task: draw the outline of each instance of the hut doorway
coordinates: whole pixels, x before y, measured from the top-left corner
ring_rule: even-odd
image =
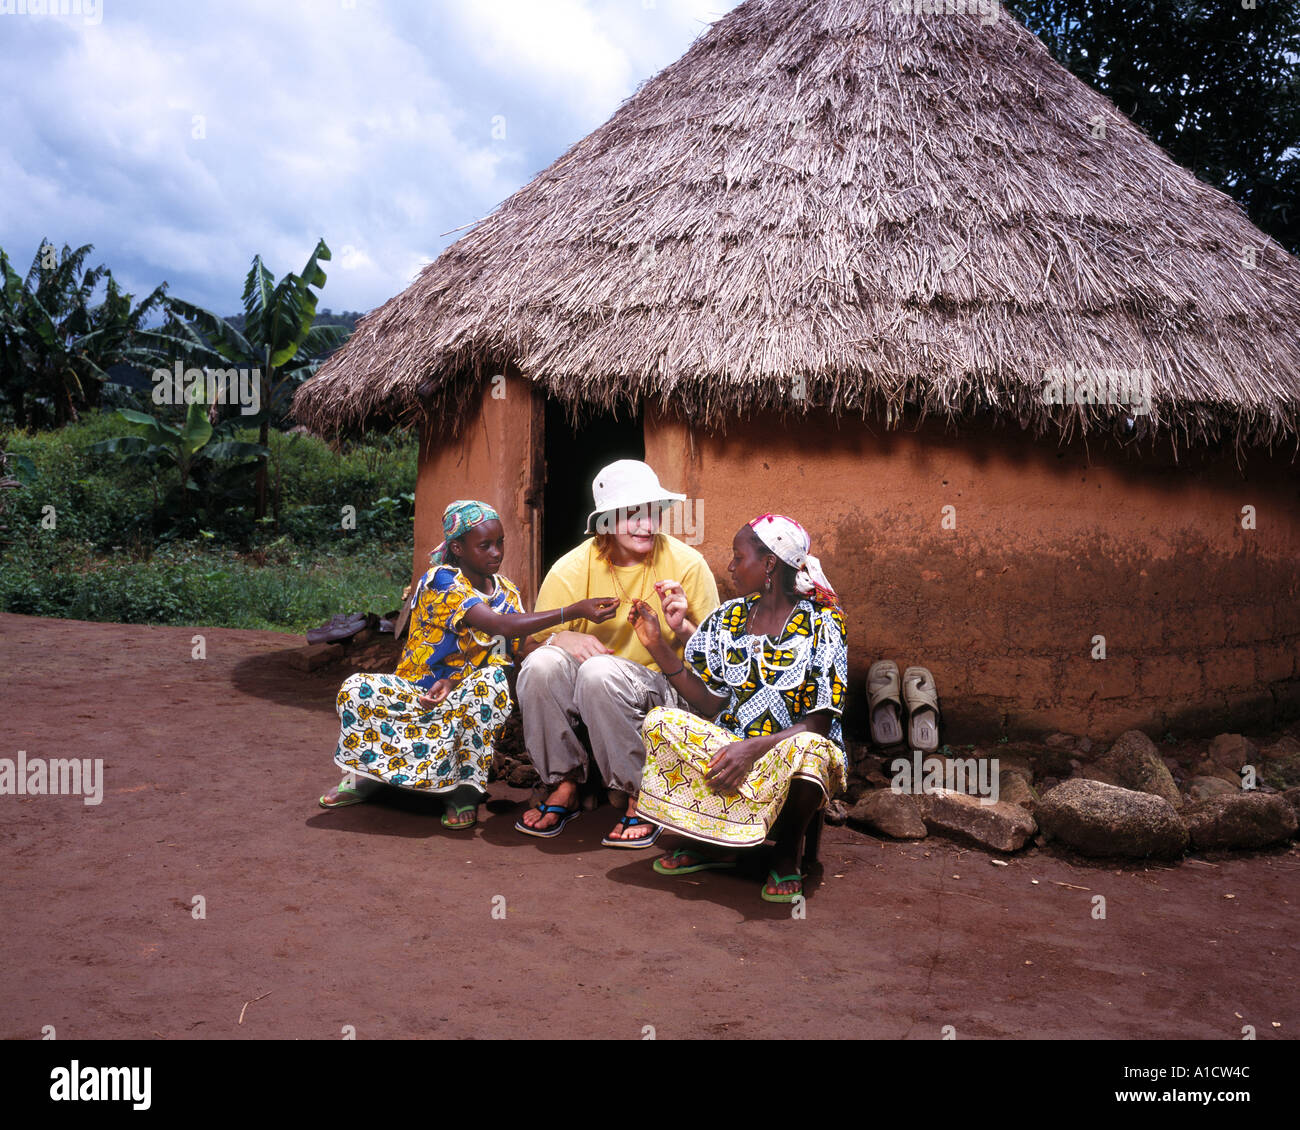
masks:
[[[540,579],[557,559],[582,541],[588,516],[592,508],[592,482],[600,468],[618,459],[644,459],[645,447],[642,413],[585,412],[576,426],[569,419],[563,406],[548,397],[545,407],[544,438],[545,460],[545,483],[543,499],[543,529]]]

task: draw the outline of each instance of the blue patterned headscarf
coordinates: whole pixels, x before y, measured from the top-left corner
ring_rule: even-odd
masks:
[[[486,521],[499,520],[499,515],[489,504],[475,500],[457,500],[450,503],[445,509],[443,519],[444,541],[433,550],[430,556],[431,565],[440,565],[445,562],[447,542],[461,537],[474,527]]]

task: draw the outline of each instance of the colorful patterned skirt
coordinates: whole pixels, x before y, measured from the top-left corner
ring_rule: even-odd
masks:
[[[503,667],[496,665],[468,670],[442,702],[427,710],[416,702],[425,691],[418,683],[395,675],[355,673],[346,680],[336,699],[342,729],[334,760],[339,767],[392,786],[433,793],[446,793],[462,786],[471,786],[485,794],[496,738],[513,707]]]
[[[846,755],[833,741],[815,734],[802,733],[782,741],[757,761],[735,794],[715,793],[703,779],[709,762],[722,747],[740,740],[735,734],[682,709],[659,707],[647,713],[642,731],[648,753],[637,800],[637,814],[695,839],[730,847],[758,846],[763,842],[784,805],[792,779],[806,779],[817,783],[827,800],[845,787]]]

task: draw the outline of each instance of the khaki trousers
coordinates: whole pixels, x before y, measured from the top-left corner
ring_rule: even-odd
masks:
[[[639,790],[646,754],[640,728],[647,713],[657,706],[677,707],[681,701],[667,679],[659,672],[618,656],[595,656],[580,663],[558,646],[548,645],[535,650],[522,662],[516,686],[527,751],[544,784],[551,787],[564,779],[585,781],[588,754],[573,728],[580,719],[586,725],[594,757],[607,786],[635,796]]]

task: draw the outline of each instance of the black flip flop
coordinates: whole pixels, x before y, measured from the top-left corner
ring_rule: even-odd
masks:
[[[625,829],[647,823],[655,828],[648,836],[633,840],[613,839],[607,836],[602,840],[602,846],[626,849],[638,849],[648,847],[654,844],[663,830],[662,826],[638,816],[623,816],[618,823],[618,827]]]
[[[515,829],[521,832],[541,838],[551,838],[558,835],[570,820],[580,815],[582,811],[580,807],[569,809],[562,806],[541,804],[537,806],[537,810],[543,815],[551,813],[560,813],[560,819],[555,825],[547,829],[539,829],[530,827],[523,822],[522,817],[516,822]]]

